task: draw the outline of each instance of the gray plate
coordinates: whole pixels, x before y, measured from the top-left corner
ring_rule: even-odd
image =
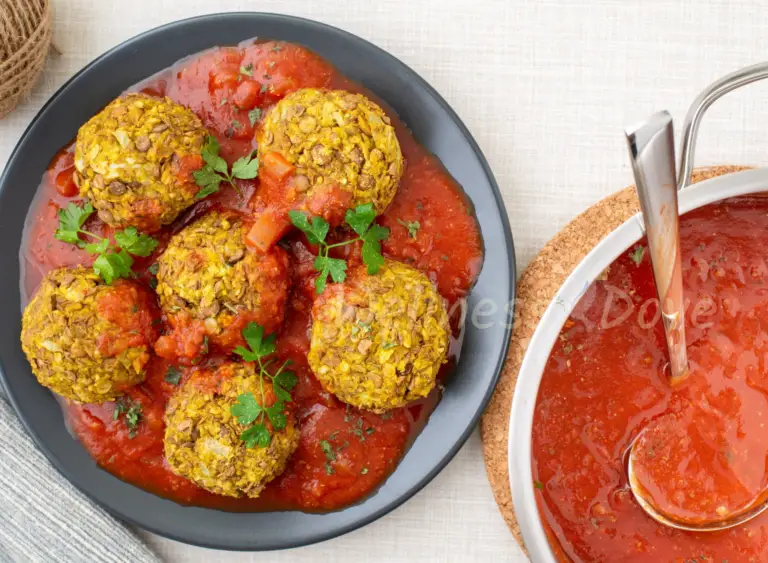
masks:
[[[149,31],[116,47],[87,66],[62,87],[37,115],[19,142],[0,181],[0,253],[4,263],[0,286],[5,312],[0,323],[0,368],[5,389],[27,430],[57,469],[85,494],[122,519],[169,538],[206,547],[237,550],[267,550],[294,547],[329,539],[363,526],[391,511],[420,490],[444,467],[470,435],[496,384],[508,346],[510,313],[504,308],[514,299],[515,265],[512,237],[500,192],[482,153],[465,126],[440,95],[412,70],[379,48],[349,33],[312,21],[270,14],[235,13],[206,16],[177,22]],[[386,101],[412,130],[417,140],[436,155],[464,188],[475,205],[486,247],[484,268],[469,301],[467,328],[461,360],[448,382],[443,399],[397,469],[373,496],[343,510],[319,515],[299,512],[235,513],[179,505],[124,482],[99,468],[64,426],[61,411],[52,394],[37,384],[20,346],[19,251],[24,220],[42,174],[55,153],[75,137],[78,127],[128,87],[190,55],[217,45],[231,45],[255,36],[303,44],[334,63],[342,73],[359,82]],[[473,323],[472,312],[481,301],[480,314]]]

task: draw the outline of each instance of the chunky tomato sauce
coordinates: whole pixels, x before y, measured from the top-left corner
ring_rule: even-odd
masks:
[[[768,483],[768,443],[765,426],[768,415],[768,283],[768,195],[736,198],[688,213],[681,220],[683,270],[686,299],[687,346],[692,369],[689,378],[673,388],[668,384],[668,363],[651,268],[644,241],[623,255],[586,291],[563,328],[546,367],[539,392],[533,426],[533,470],[540,511],[560,559],[584,562],[755,562],[768,560],[768,513],[726,532],[698,533],[675,530],[658,523],[646,515],[634,499],[627,482],[626,460],[633,440],[642,435],[637,452],[641,480],[658,508],[677,519],[697,524],[715,519],[725,511],[734,513],[747,506]]]
[[[127,391],[122,406],[141,404],[141,421],[132,432],[126,425],[123,416],[115,417],[116,404],[90,405],[64,405],[71,428],[99,464],[122,479],[179,502],[231,510],[299,509],[313,511],[334,510],[361,500],[373,492],[393,470],[439,400],[439,390],[425,400],[380,416],[348,407],[323,389],[307,365],[311,305],[314,297],[314,257],[305,238],[286,228],[281,245],[289,254],[292,283],[286,321],[278,332],[277,353],[281,360],[291,359],[299,381],[293,392],[293,405],[301,430],[301,441],[284,474],[269,484],[259,499],[233,499],[212,494],[171,472],[163,456],[164,410],[169,396],[197,370],[207,368],[229,358],[214,347],[205,358],[189,362],[167,360],[206,348],[203,329],[194,322],[173,331],[168,319],[159,315],[152,321],[162,334],[176,336],[158,348],[164,357],[153,355],[148,364],[146,382]],[[371,94],[339,74],[329,63],[303,48],[284,43],[266,42],[231,48],[217,48],[186,60],[133,88],[155,95],[166,95],[196,112],[222,145],[221,154],[230,164],[255,149],[254,133],[259,124],[250,122],[249,111],[265,111],[289,92],[302,87],[330,87]],[[478,275],[483,261],[482,238],[470,203],[436,158],[424,151],[407,129],[390,110],[406,162],[406,170],[394,202],[378,222],[392,229],[382,248],[385,256],[414,265],[431,277],[450,307],[468,294]],[[78,201],[73,179],[72,146],[57,154],[43,180],[28,218],[21,256],[23,267],[22,291],[27,299],[47,272],[59,266],[89,265],[94,258],[75,246],[56,240],[57,210],[71,201]],[[280,167],[272,166],[267,179],[236,181],[239,192],[227,187],[195,205],[173,224],[154,235],[160,242],[155,255],[137,261],[133,269],[149,288],[153,283],[152,265],[172,234],[212,207],[235,209],[257,221],[275,193]],[[84,226],[91,232],[110,237],[112,230],[94,217]],[[353,266],[359,259],[360,245],[341,248]],[[105,315],[122,314],[119,303],[105,304]],[[418,220],[420,227],[414,238],[406,225]],[[459,314],[451,317],[457,337]],[[248,68],[253,76],[242,76],[241,67]],[[458,339],[451,347],[453,356],[458,352]],[[105,347],[126,344],[105,341]],[[452,357],[442,372],[450,371]]]

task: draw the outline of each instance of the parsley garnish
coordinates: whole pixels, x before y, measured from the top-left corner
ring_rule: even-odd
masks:
[[[251,126],[254,126],[255,124],[260,118],[262,114],[262,110],[259,108],[254,108],[248,112],[248,116]]]
[[[375,215],[373,205],[368,203],[346,211],[345,218],[346,222],[358,236],[352,239],[338,243],[329,245],[325,241],[330,228],[328,222],[318,216],[310,216],[302,211],[290,211],[289,216],[293,225],[305,233],[309,242],[319,247],[319,253],[314,262],[314,269],[320,273],[315,282],[316,292],[322,294],[327,284],[327,279],[329,275],[334,282],[340,283],[346,279],[347,264],[345,260],[329,257],[329,249],[362,241],[362,258],[367,267],[369,274],[374,275],[384,263],[380,242],[389,236],[389,229],[374,223]]]
[[[542,482],[536,480],[535,482],[534,480],[534,487],[537,489],[542,490],[544,487],[543,483],[540,483]]]
[[[396,219],[400,224],[407,229],[410,238],[415,239],[419,230],[421,226],[419,221],[410,221],[406,222],[400,219]]]
[[[135,227],[130,227],[126,229],[115,233],[115,240],[118,246],[123,250],[135,256],[143,257],[147,257],[154,251],[158,244],[157,240],[147,235],[139,233]]]
[[[93,265],[93,269],[107,284],[111,284],[115,279],[132,277],[133,256],[145,257],[150,255],[158,245],[158,241],[147,235],[139,233],[135,227],[130,227],[114,233],[115,240],[120,250],[115,247],[108,238],[101,237],[81,228],[95,210],[89,202],[81,206],[71,203],[58,211],[59,225],[53,237],[66,243],[75,244],[89,253],[98,255]],[[88,238],[91,242],[82,239],[81,235]]]
[[[243,331],[243,335],[250,349],[238,345],[234,352],[248,362],[256,362],[259,372],[259,400],[250,392],[239,395],[237,401],[230,409],[231,414],[237,418],[240,424],[250,425],[240,436],[248,449],[256,446],[267,447],[271,442],[271,434],[265,423],[267,418],[275,430],[280,430],[286,427],[285,402],[291,402],[290,390],[298,383],[295,374],[284,369],[292,362],[286,360],[273,376],[266,370],[273,360],[263,361],[267,357],[276,351],[275,334],[264,337],[264,328],[251,321]],[[277,400],[270,406],[266,406],[266,396],[263,385],[264,378],[270,378]]]
[[[240,74],[242,74],[251,77],[253,76],[253,65],[254,64],[250,63],[248,65],[240,67]]]
[[[326,440],[320,441],[320,445],[328,461],[336,461],[336,455],[330,442]]]
[[[120,415],[124,414],[124,422],[129,431],[129,438],[132,439],[136,436],[137,431],[142,415],[142,405],[138,402],[132,402],[124,397],[120,397],[115,403],[115,409],[113,412],[113,420],[118,420]]]
[[[205,163],[202,169],[194,172],[193,176],[200,189],[196,196],[198,200],[218,191],[222,181],[229,184],[240,193],[234,182],[235,179],[254,179],[258,176],[259,160],[255,155],[256,151],[238,159],[232,166],[231,173],[225,160],[219,155],[220,146],[217,140],[212,136],[207,136],[202,151],[202,156]],[[233,126],[243,127],[240,123],[233,119]]]
[[[353,434],[355,434],[359,439],[361,443],[366,441],[365,435],[363,432],[363,426],[364,422],[362,418],[358,418],[355,428],[352,429]]]
[[[169,365],[166,373],[164,377],[164,380],[169,383],[174,385],[178,385],[180,381],[182,375],[180,370],[173,365]]]
[[[637,245],[630,253],[629,255],[632,260],[638,267],[642,261],[644,257],[645,251],[645,247],[641,245]]]
[[[338,454],[343,450],[349,446],[349,442],[345,440],[343,444],[339,445],[334,449],[332,442],[337,438],[340,432],[337,430],[330,434],[327,440],[320,440],[320,446],[326,458],[325,466],[327,475],[331,475],[335,473],[331,463],[337,460]]]

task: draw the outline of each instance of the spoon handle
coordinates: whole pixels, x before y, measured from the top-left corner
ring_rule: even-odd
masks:
[[[688,361],[686,349],[684,318],[684,300],[682,282],[674,143],[672,117],[665,111],[651,116],[646,122],[626,130],[628,145],[648,240],[649,250],[661,309],[670,361],[670,383],[674,385],[685,378],[688,372]]]

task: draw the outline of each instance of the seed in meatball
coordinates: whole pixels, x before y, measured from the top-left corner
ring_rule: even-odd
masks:
[[[332,284],[315,302],[312,312],[311,344],[308,359],[310,366],[323,386],[343,401],[357,407],[379,412],[403,406],[416,399],[426,397],[435,386],[437,374],[447,355],[450,331],[445,303],[430,280],[418,270],[398,262],[387,260],[376,275],[368,275],[365,265],[354,269],[343,284]]]
[[[61,396],[81,403],[100,403],[113,400],[127,388],[142,382],[145,377],[144,367],[150,356],[150,351],[156,337],[153,321],[157,316],[152,296],[141,286],[131,281],[119,280],[112,285],[106,285],[92,270],[79,267],[73,269],[63,268],[51,271],[44,279],[23,314],[21,340],[23,349],[39,382]]]
[[[75,179],[81,196],[91,200],[101,219],[106,223],[115,227],[134,226],[143,231],[155,231],[175,220],[180,213],[195,202],[195,197],[199,190],[192,173],[204,166],[201,152],[207,133],[200,120],[193,112],[167,98],[162,99],[142,94],[129,94],[115,100],[79,129],[75,147]]]
[[[201,371],[191,378],[171,398],[166,409],[165,456],[173,471],[214,493],[234,497],[258,497],[267,483],[283,472],[289,458],[298,446],[299,436],[292,415],[288,415],[286,427],[278,430],[270,426],[271,438],[267,447],[254,446],[249,448],[241,436],[248,426],[239,423],[230,411],[241,395],[248,393],[260,398],[263,385],[267,406],[271,406],[276,400],[271,384],[256,374],[253,364],[226,363],[219,367],[215,373]]]

